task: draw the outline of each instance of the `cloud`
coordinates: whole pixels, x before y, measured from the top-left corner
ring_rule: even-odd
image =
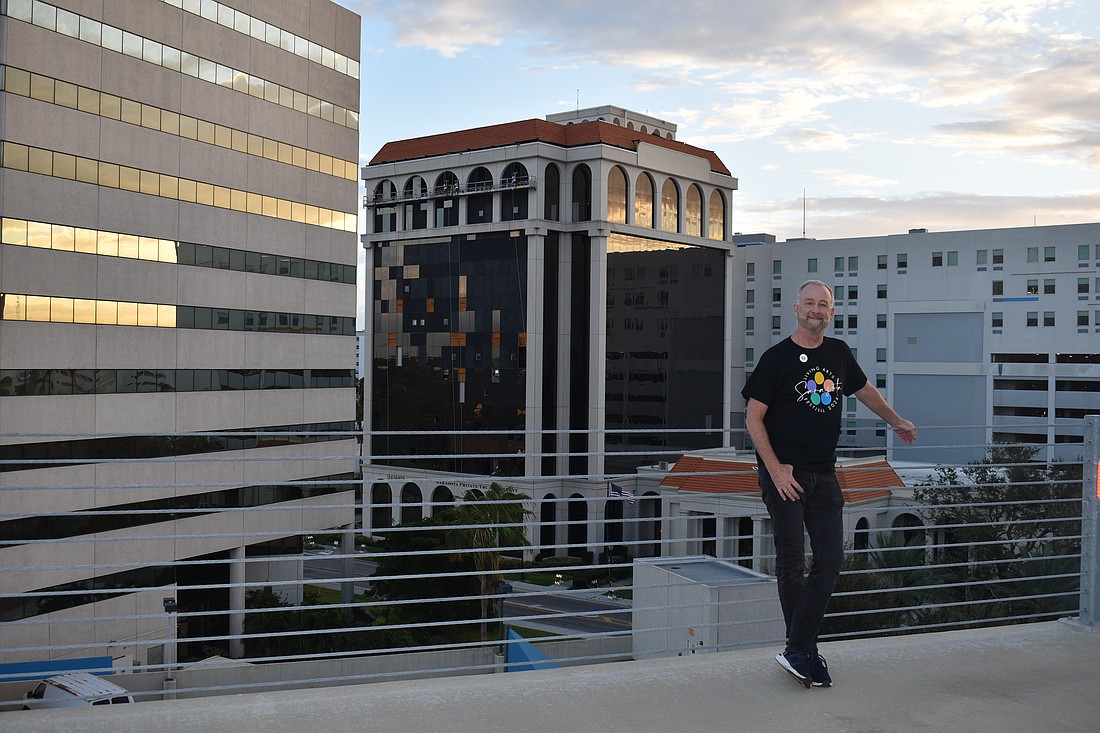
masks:
[[[481,47],[517,45],[525,49],[535,68],[619,67],[637,70],[630,89],[642,95],[703,85],[713,96],[714,111],[694,121],[713,141],[736,142],[782,134],[790,150],[821,150],[805,132],[814,122],[837,121],[836,106],[854,100],[893,100],[953,116],[955,124],[935,129],[936,145],[981,152],[1008,141],[981,128],[991,121],[1035,120],[1032,132],[1009,143],[1018,154],[1095,164],[1100,155],[1094,142],[1100,131],[1100,47],[1094,38],[1070,34],[1049,19],[1065,0],[924,0],[907,4],[893,0],[781,0],[771,3],[715,3],[708,0],[680,0],[672,13],[664,0],[611,0],[601,3],[561,0],[550,13],[543,4],[498,0],[403,0],[373,5],[369,11],[383,16],[393,27],[397,44],[422,47],[450,58]],[[854,139],[836,123],[829,137],[815,138],[830,149],[845,149]]]
[[[927,228],[934,231],[949,231],[1020,226],[1070,224],[1095,220],[1095,212],[1100,210],[1100,189],[1057,196],[991,196],[950,192],[925,192],[910,196],[888,197],[866,196],[834,197],[809,197],[806,201],[806,233],[808,237],[823,239],[903,233],[912,228]],[[802,236],[803,199],[799,197],[782,200],[735,202],[735,229],[739,231],[775,233],[780,239]]]

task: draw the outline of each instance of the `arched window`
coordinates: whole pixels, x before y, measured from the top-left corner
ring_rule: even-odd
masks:
[[[692,236],[703,237],[702,224],[703,224],[702,217],[703,213],[702,204],[703,199],[701,189],[695,184],[691,184],[687,191],[685,206],[685,234]]]
[[[557,496],[551,493],[543,497],[539,512],[539,540],[538,555],[551,556],[558,554],[553,546],[557,544],[556,538],[557,532]]]
[[[707,232],[706,236],[710,239],[717,240],[724,240],[725,233],[726,213],[725,201],[720,191],[717,189],[711,193],[708,209]]]
[[[661,193],[661,230],[669,232],[679,232],[679,190],[675,182],[671,177],[663,182]]]
[[[405,184],[404,195],[406,201],[404,208],[404,230],[427,229],[428,211],[428,195],[427,184],[421,176],[414,176]]]
[[[437,178],[433,192],[435,211],[435,227],[457,226],[459,222],[458,207],[459,180],[453,172],[446,171]]]
[[[613,166],[610,171],[608,177],[607,212],[607,219],[614,223],[627,223],[627,181],[626,174],[620,166]]]
[[[654,184],[650,176],[644,172],[638,175],[635,192],[634,215],[634,224],[638,226],[654,228]]]
[[[587,165],[581,164],[574,168],[572,179],[571,220],[575,222],[591,220],[592,183],[591,171]]]
[[[543,188],[544,186],[544,219],[555,221],[560,221],[560,205],[561,201],[560,186],[560,171],[557,165],[551,163],[546,166]]]
[[[371,489],[371,526],[374,533],[388,529],[393,526],[392,515],[392,492],[390,486],[385,483],[375,483]]]
[[[866,517],[861,517],[857,522],[855,527],[854,540],[853,546],[855,550],[867,550],[870,545],[869,523]]]
[[[903,513],[896,517],[892,523],[892,527],[902,531],[893,533],[897,536],[900,534],[901,541],[908,546],[923,544],[924,536],[924,525],[920,518],[913,514],[909,513]]]
[[[397,217],[396,199],[397,189],[393,181],[387,179],[378,183],[374,192],[374,201],[379,203],[374,210],[374,226],[373,230],[375,233],[392,232],[396,231]]]
[[[501,221],[523,220],[528,218],[529,199],[530,191],[527,169],[522,164],[513,162],[506,167],[502,175],[501,184],[502,191],[501,198]]]
[[[493,218],[493,180],[492,175],[486,167],[477,167],[470,175],[467,181],[467,186],[470,193],[467,198],[467,224],[491,222]]]
[[[423,495],[421,489],[415,484],[410,482],[405,484],[402,488],[401,493],[401,523],[405,524],[420,521],[423,517],[423,505],[422,507]]]
[[[579,556],[586,551],[588,542],[587,503],[581,494],[575,494],[570,497],[567,507],[568,522],[567,533],[569,549],[569,554],[573,556]]]
[[[431,516],[435,516],[454,503],[454,496],[450,489],[442,485],[438,485],[433,491],[431,497]]]

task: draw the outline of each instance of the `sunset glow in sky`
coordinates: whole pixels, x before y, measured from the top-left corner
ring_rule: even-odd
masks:
[[[913,227],[946,230],[1100,221],[1100,3],[1092,0],[777,0],[767,3],[730,0],[519,2],[515,0],[338,0],[363,16],[361,124],[361,159],[365,163],[387,141],[537,117],[574,108],[613,104],[677,123],[679,140],[716,152],[740,182],[733,213],[734,231],[775,233],[780,239],[802,236],[804,195],[806,236],[820,238],[901,233]]]

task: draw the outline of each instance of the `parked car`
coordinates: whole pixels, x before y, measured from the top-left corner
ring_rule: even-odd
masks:
[[[27,695],[23,709],[53,708],[116,704],[132,704],[134,700],[130,692],[118,685],[101,677],[85,672],[60,674],[39,682]]]

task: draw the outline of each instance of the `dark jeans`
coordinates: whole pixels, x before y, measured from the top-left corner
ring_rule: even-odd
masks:
[[[798,501],[783,500],[766,470],[761,465],[758,472],[762,496],[771,516],[776,552],[776,573],[779,595],[787,630],[787,649],[810,653],[815,652],[820,626],[843,563],[843,495],[834,472],[823,473],[794,469],[794,478],[805,490]],[[804,527],[810,538],[812,561],[809,574],[804,577],[805,559]]]

